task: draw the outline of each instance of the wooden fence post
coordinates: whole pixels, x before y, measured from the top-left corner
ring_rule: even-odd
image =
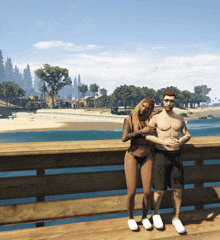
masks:
[[[199,180],[201,181],[196,181],[198,182],[194,183],[194,187],[195,189],[198,188],[202,188],[203,186],[203,181]],[[195,161],[194,162],[194,166],[203,166],[204,164],[203,165],[203,160],[197,160]],[[200,210],[204,209],[204,206],[202,205],[195,205],[195,210]]]
[[[37,176],[41,176],[39,177],[45,176],[45,169],[38,169],[37,172]],[[45,198],[45,196],[37,196],[37,202],[44,202]],[[38,222],[37,224],[36,222],[36,227],[43,227],[44,226],[44,222]]]

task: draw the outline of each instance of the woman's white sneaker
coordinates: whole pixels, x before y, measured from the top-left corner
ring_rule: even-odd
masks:
[[[143,226],[146,230],[151,230],[152,229],[152,225],[149,220],[148,218],[143,218],[145,219],[141,219],[141,222]]]
[[[130,229],[130,230],[135,231],[139,230],[138,229],[138,226],[135,220],[133,219],[129,219],[128,221],[128,225]]]

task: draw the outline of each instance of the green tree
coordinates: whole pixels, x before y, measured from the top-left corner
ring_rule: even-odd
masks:
[[[128,88],[130,89],[131,95],[129,99],[128,97],[128,104],[131,105],[136,106],[136,104],[140,102],[141,99],[142,101],[142,95],[141,97],[142,91],[140,87],[137,87],[133,85],[129,85]]]
[[[89,86],[91,92],[95,93],[94,94],[94,108],[95,106],[95,94],[99,91],[99,87],[95,82],[94,84],[90,84],[90,88]]]
[[[57,66],[51,66],[48,64],[44,64],[43,67],[36,70],[35,71],[35,76],[39,78],[44,82],[48,84],[49,92],[48,94],[51,96],[52,100],[52,106],[54,109],[54,96],[56,96],[57,95],[59,90],[61,90],[64,86],[69,85],[72,83],[70,78],[69,77],[68,70],[65,68],[61,68]]]
[[[101,88],[100,91],[100,95],[102,96],[106,96],[107,94],[107,90],[105,88]]]
[[[39,92],[41,90],[39,90],[43,85],[44,84],[41,80],[40,78],[36,77],[34,79],[34,88],[35,92]]]
[[[14,83],[19,85],[20,88],[22,85],[22,75],[19,71],[18,67],[15,65],[14,72]]]
[[[81,77],[79,73],[78,78],[78,83],[77,81],[78,86],[81,86],[82,82],[81,84]]]
[[[198,107],[200,107],[200,103],[202,102],[206,102],[207,101],[207,97],[202,94],[194,94],[194,98],[193,102],[198,104]]]
[[[202,92],[202,87],[200,86],[195,86],[194,88],[194,92],[197,94],[201,94]]]
[[[207,96],[206,96],[211,90],[211,88],[208,88],[207,85],[202,85],[198,86],[195,86],[194,88],[194,92],[197,94],[201,94],[206,97],[206,101],[204,102],[210,103],[211,101],[211,99]]]
[[[141,92],[141,98],[143,99],[147,97],[149,97],[155,100],[155,96],[156,92],[154,89],[150,89],[147,87],[142,87]]]
[[[84,84],[80,85],[82,86],[78,86],[79,91],[82,93],[84,99],[85,94],[88,90],[88,86]]]
[[[106,107],[111,107],[111,108],[115,106],[116,106],[115,100],[113,96],[113,94],[107,96]]]
[[[101,107],[107,107],[105,108],[109,107],[112,107],[116,104],[115,103],[112,97],[113,96],[111,96],[104,95],[100,97],[97,103],[98,106]]]
[[[14,82],[7,81],[0,84],[0,96],[4,97],[6,101],[6,105],[7,107],[9,102],[10,103],[13,97],[14,98],[21,97],[25,95],[25,91],[18,86],[19,85],[12,83]]]
[[[26,93],[28,96],[36,94],[35,93],[35,92],[32,85],[32,79],[30,67],[27,63],[27,67],[24,69],[23,76],[23,86],[25,87],[23,87],[26,92]]]
[[[182,101],[185,105],[186,108],[190,102],[191,104],[194,100],[195,99],[192,93],[186,90],[185,90],[183,92],[182,90],[183,99]]]
[[[46,94],[48,91],[48,89],[45,82],[44,82],[43,86],[38,89],[40,90],[38,91],[43,92],[44,96],[44,107],[45,109],[47,105],[46,102]]]
[[[5,63],[5,77],[6,81],[14,82],[14,76],[13,67],[12,63],[11,58],[7,58],[7,61]]]
[[[194,88],[194,92],[197,94],[201,94],[206,96],[211,90],[211,88],[208,88],[207,85],[201,85],[199,86],[195,86]]]
[[[75,98],[78,99],[78,89],[77,80],[75,76],[74,81],[73,89]]]
[[[124,108],[125,108],[125,110],[129,103],[130,105],[131,100],[134,100],[134,88],[132,86],[125,85],[118,87],[116,87],[116,88],[113,92],[112,96],[115,101],[120,101],[118,102],[122,101]]]
[[[2,52],[0,48],[0,83],[2,83],[5,79],[5,73],[4,62]]]
[[[82,85],[81,80],[80,74],[78,75],[77,84],[77,99],[81,98],[82,97],[79,91],[78,92],[79,88],[78,87]]]

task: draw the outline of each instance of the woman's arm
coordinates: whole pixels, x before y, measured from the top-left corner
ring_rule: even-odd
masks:
[[[125,118],[124,121],[123,129],[122,134],[122,141],[125,142],[133,138],[137,138],[144,137],[143,135],[142,137],[142,133],[141,130],[140,130],[136,132],[131,132],[131,126],[127,118]]]

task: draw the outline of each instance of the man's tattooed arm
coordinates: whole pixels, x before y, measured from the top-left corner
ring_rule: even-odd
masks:
[[[145,136],[142,136],[141,130],[140,130],[136,132],[131,132],[131,127],[128,120],[125,118],[123,127],[122,136],[122,141],[125,142],[131,139],[143,137]]]

